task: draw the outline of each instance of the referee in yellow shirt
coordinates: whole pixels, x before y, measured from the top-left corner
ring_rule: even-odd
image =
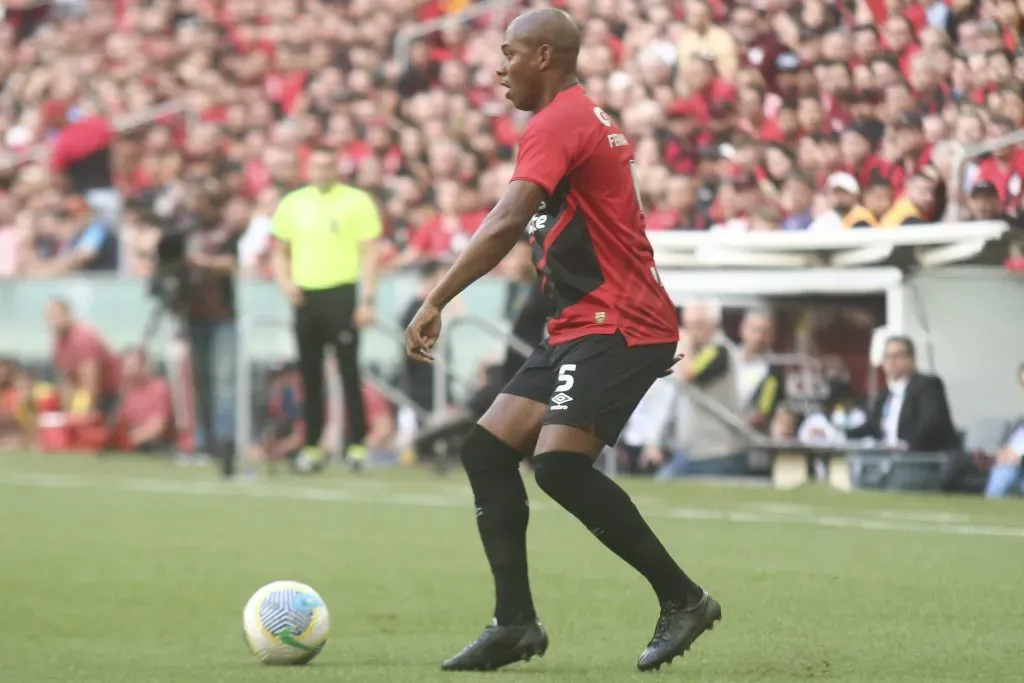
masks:
[[[299,452],[294,465],[300,473],[322,468],[327,456],[319,445],[325,423],[324,348],[331,345],[336,355],[342,382],[347,427],[346,456],[353,470],[362,467],[366,453],[363,443],[366,425],[358,358],[359,329],[374,321],[373,304],[377,283],[381,221],[375,202],[368,193],[337,181],[336,155],[328,150],[315,150],[307,160],[310,184],[285,195],[274,216],[272,232],[275,238],[273,269],[276,281],[293,306],[300,368],[304,389],[305,447]]]

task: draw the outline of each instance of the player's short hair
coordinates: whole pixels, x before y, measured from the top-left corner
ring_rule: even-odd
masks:
[[[910,337],[903,335],[891,335],[886,341],[886,345],[892,344],[894,343],[901,344],[912,361],[916,359],[916,345]]]

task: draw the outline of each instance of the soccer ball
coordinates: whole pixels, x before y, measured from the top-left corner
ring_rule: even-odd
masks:
[[[250,649],[263,663],[275,665],[299,665],[308,663],[321,651],[327,640],[330,623],[327,607],[318,593],[308,585],[293,581],[277,581],[260,588],[250,599],[243,610],[243,633]]]

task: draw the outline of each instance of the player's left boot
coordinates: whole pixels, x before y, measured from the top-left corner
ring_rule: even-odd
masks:
[[[637,662],[637,668],[641,671],[657,670],[664,664],[670,663],[676,656],[682,656],[705,631],[713,629],[714,623],[720,620],[722,616],[721,606],[706,591],[692,607],[681,604],[668,603],[663,606],[651,640]]]
[[[459,653],[442,664],[442,669],[446,671],[491,671],[519,661],[527,661],[536,656],[543,656],[548,648],[549,641],[546,633],[538,621],[531,621],[524,624],[512,625],[498,625],[495,620],[484,631],[479,638],[465,648]]]

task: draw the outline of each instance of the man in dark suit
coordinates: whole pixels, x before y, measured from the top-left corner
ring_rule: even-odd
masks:
[[[863,426],[847,431],[847,438],[872,437],[895,449],[917,452],[934,452],[960,449],[960,439],[953,424],[943,382],[937,377],[918,373],[916,369],[915,346],[909,338],[897,336],[889,338],[885,345],[883,367],[888,386],[872,407],[868,420]]]

